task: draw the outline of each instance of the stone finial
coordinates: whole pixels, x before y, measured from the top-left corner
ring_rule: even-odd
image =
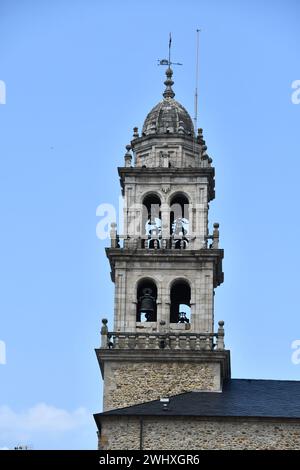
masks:
[[[211,248],[216,249],[220,248],[219,247],[219,223],[214,223],[213,226],[214,228],[212,238],[213,241],[212,242]]]
[[[199,128],[198,131],[197,138],[197,142],[200,146],[201,147],[200,154],[202,160],[208,160],[209,158],[209,156],[207,154],[207,148],[206,143],[203,137],[203,129]]]
[[[112,222],[111,225],[110,235],[111,241],[111,247],[114,248],[118,248],[119,246],[119,238],[117,232],[117,224],[114,222]]]
[[[126,152],[124,157],[125,163],[125,167],[129,167],[131,166],[132,158],[132,154],[130,152],[131,148],[132,148],[130,144],[126,145]]]
[[[133,130],[133,138],[135,139],[139,138],[139,136],[138,127],[134,127]]]
[[[108,321],[107,319],[102,319],[101,334],[101,348],[107,348],[108,340],[108,329],[107,325]]]
[[[204,139],[203,138],[203,130],[202,128],[198,128],[197,139],[197,141],[200,145],[204,145],[205,143]]]
[[[174,98],[175,94],[172,88],[172,86],[174,83],[174,81],[172,79],[173,72],[171,68],[169,66],[166,70],[166,77],[167,77],[164,83],[166,86],[166,88],[163,94],[163,97],[166,98]]]
[[[102,318],[101,334],[101,335],[106,334],[108,333],[108,329],[107,324],[108,324],[108,320],[104,318],[103,320]]]
[[[218,323],[219,327],[218,325],[217,340],[216,349],[219,350],[223,350],[225,349],[224,338],[225,334],[224,327],[224,321],[222,320],[221,319]]]

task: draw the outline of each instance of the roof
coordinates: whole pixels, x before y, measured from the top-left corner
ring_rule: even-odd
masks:
[[[272,418],[292,418],[296,419],[300,418],[300,381],[266,380],[240,379],[230,379],[224,384],[222,392],[205,392],[195,391],[169,397],[168,411],[163,410],[162,403],[158,400],[148,402],[124,408],[111,410],[94,415],[96,420],[104,416],[171,416],[216,417],[249,417]]]
[[[145,120],[142,131],[143,135],[175,133],[181,132],[187,135],[193,135],[194,131],[193,123],[189,114],[187,111],[179,102],[172,98],[168,97],[159,102],[148,114]]]

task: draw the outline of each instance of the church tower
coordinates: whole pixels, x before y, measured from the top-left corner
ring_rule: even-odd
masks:
[[[114,324],[109,326],[106,319],[102,319],[101,346],[96,352],[104,383],[103,412],[94,415],[98,431],[99,450],[198,450],[202,449],[217,450],[300,449],[300,381],[241,379],[232,379],[230,375],[230,353],[224,346],[224,321],[219,321],[216,327],[214,319],[214,291],[223,281],[222,263],[223,250],[219,248],[219,225],[208,221],[209,204],[214,198],[214,169],[200,128],[195,134],[192,120],[187,111],[174,97],[170,55],[168,61],[162,61],[167,67],[163,99],[147,115],[140,134],[135,126],[131,143],[126,146],[124,166],[118,168],[124,203],[124,227],[119,230],[114,222],[111,227],[111,246],[105,250],[111,266],[111,276],[115,286]]]
[[[219,321],[216,331],[214,324],[214,291],[223,281],[222,262],[223,250],[219,248],[219,224],[215,223],[210,227],[208,219],[209,203],[215,198],[213,161],[207,154],[207,150],[201,129],[195,134],[192,119],[184,107],[174,99],[172,72],[169,60],[166,72],[165,88],[162,99],[147,115],[140,134],[135,126],[131,143],[127,145],[123,166],[118,168],[124,203],[124,232],[119,234],[115,222],[111,227],[111,246],[105,250],[111,266],[111,278],[115,285],[114,326],[108,325],[104,319],[101,331],[101,347],[96,351],[104,382],[104,411],[126,407],[192,391],[222,391],[223,381],[230,377],[230,354],[224,347],[224,322]]]

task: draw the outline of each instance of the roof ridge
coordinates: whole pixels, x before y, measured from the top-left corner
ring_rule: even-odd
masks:
[[[266,379],[248,378],[231,378],[226,380],[226,382],[237,381],[251,381],[260,382],[258,381],[265,382],[296,382],[296,383],[300,382],[299,380],[294,379]]]

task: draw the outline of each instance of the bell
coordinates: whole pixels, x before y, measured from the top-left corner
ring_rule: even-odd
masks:
[[[189,319],[187,317],[185,312],[179,312],[178,319],[179,317],[178,322],[181,323],[189,323]]]
[[[144,288],[142,292],[144,294],[139,298],[140,304],[140,313],[144,313],[146,317],[147,320],[150,321],[155,309],[155,299],[152,295],[152,289],[150,288]]]

